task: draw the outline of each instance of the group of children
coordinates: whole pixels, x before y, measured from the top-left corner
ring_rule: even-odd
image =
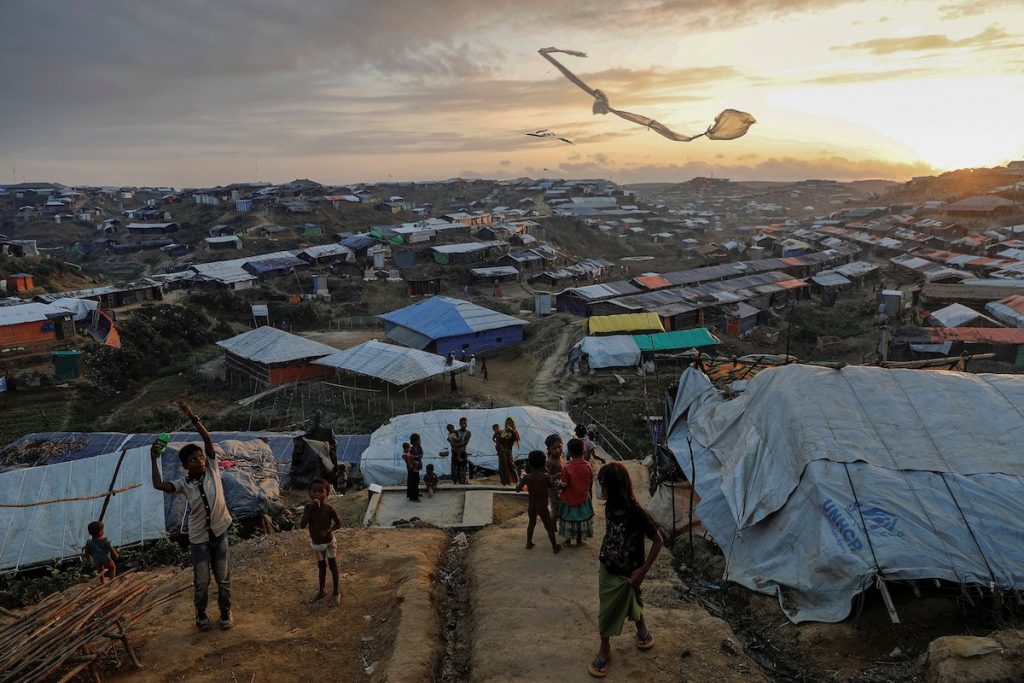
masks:
[[[625,620],[635,621],[638,650],[652,649],[654,640],[644,620],[640,587],[663,545],[662,535],[636,499],[628,471],[621,463],[605,463],[597,473],[598,499],[605,501],[606,531],[600,550],[598,624],[601,648],[587,669],[592,676],[605,677],[610,663],[610,637],[621,633]],[[201,436],[204,446],[189,444],[179,450],[179,457],[186,476],[167,482],[161,476],[158,461],[167,443],[158,440],[151,446],[153,487],[161,491],[186,496],[191,510],[188,521],[193,569],[193,592],[197,628],[203,632],[211,627],[206,612],[211,573],[217,584],[221,629],[233,628],[227,530],[233,521],[227,509],[211,435],[185,401],[179,406]],[[526,549],[534,548],[533,535],[538,517],[542,521],[555,554],[563,549],[556,539],[556,528],[570,546],[593,537],[593,461],[600,460],[584,426],[578,426],[567,445],[569,460],[564,460],[561,436],[552,433],[545,441],[547,452],[533,449],[528,456],[529,470],[521,475],[506,464],[506,478],[516,480],[516,491],[529,491]],[[340,596],[335,534],[342,526],[335,508],[327,502],[331,484],[320,478],[309,487],[310,503],[304,508],[299,527],[309,529],[310,543],[319,571],[319,591],[313,600],[324,600],[327,568],[332,574],[331,606],[337,606]],[[82,553],[96,565],[101,581],[115,576],[118,553],[104,533],[103,523],[97,520],[87,526],[91,537]],[[412,434],[408,443],[403,444],[403,456],[409,472],[407,495],[418,501],[419,473],[422,467],[423,451],[419,434]],[[520,442],[514,422],[510,417],[503,428],[493,425],[494,443],[499,447],[499,464],[505,448]],[[458,432],[449,424],[450,443],[465,449],[470,435],[463,417]],[[438,482],[432,463],[427,465],[424,479],[427,495],[432,497]],[[650,550],[645,553],[645,539],[652,540]]]
[[[598,498],[605,501],[606,530],[599,553],[599,598],[598,623],[600,642],[598,653],[588,667],[590,675],[600,678],[607,676],[610,660],[610,637],[621,634],[625,620],[635,622],[638,649],[644,651],[654,647],[654,640],[645,622],[640,587],[663,545],[663,539],[655,524],[636,499],[628,471],[622,463],[604,463],[597,474]],[[538,517],[544,525],[554,553],[559,553],[562,548],[556,539],[556,520],[558,532],[570,547],[574,537],[578,546],[593,535],[593,461],[598,459],[593,442],[589,440],[586,428],[580,425],[567,445],[569,461],[563,461],[561,436],[552,434],[545,441],[547,452],[531,451],[528,457],[529,470],[517,484],[517,491],[527,490],[529,494],[526,549],[534,548],[533,535]],[[650,550],[645,554],[645,538],[651,541]]]
[[[538,516],[544,525],[555,553],[562,549],[555,536],[555,531],[566,539],[566,545],[571,546],[574,537],[578,546],[583,544],[585,538],[592,538],[594,510],[592,500],[593,478],[593,462],[602,460],[596,453],[596,445],[589,439],[585,426],[579,425],[575,429],[576,438],[570,439],[567,445],[569,460],[564,460],[562,436],[551,434],[545,440],[546,453],[539,450],[532,451],[528,457],[529,470],[518,480],[517,491],[529,491],[528,508],[527,549],[534,547],[533,534]]]

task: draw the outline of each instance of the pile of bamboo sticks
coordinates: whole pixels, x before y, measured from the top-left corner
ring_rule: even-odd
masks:
[[[154,608],[166,602],[190,586],[156,598],[149,596],[153,589],[152,576],[139,573],[127,573],[104,584],[92,582],[47,597],[32,610],[0,631],[0,683],[11,683],[25,681],[53,680],[63,683],[88,670],[95,682],[101,680],[97,665],[117,643],[122,644],[129,659],[138,668],[140,663],[128,639],[129,628]]]

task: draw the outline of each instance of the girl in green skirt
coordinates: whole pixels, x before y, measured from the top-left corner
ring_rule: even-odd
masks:
[[[626,618],[636,623],[637,649],[648,650],[654,646],[654,640],[644,621],[640,587],[663,545],[663,539],[655,524],[636,500],[628,472],[621,463],[613,462],[603,466],[598,474],[599,498],[606,501],[606,531],[599,555],[599,603],[598,626],[601,640],[599,652],[588,667],[591,676],[602,677],[607,675],[610,658],[610,636],[620,635]],[[644,553],[645,537],[653,541],[648,553]]]

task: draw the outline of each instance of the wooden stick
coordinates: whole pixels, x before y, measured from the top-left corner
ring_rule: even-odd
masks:
[[[891,368],[918,368],[953,365],[963,361],[978,360],[987,360],[995,358],[995,353],[980,354],[941,358],[933,359],[910,361],[889,361],[882,363],[882,367]]]
[[[0,508],[26,508],[64,502],[70,502],[90,500],[107,497],[135,489],[140,487],[142,483],[138,483],[117,489],[112,489],[103,493],[92,495],[62,498],[41,501],[32,503],[20,504],[0,504]]]
[[[114,487],[124,459],[128,449],[127,448],[123,448],[115,467],[110,483],[108,487],[108,491],[104,500],[98,520],[102,523],[110,501],[113,495]]]

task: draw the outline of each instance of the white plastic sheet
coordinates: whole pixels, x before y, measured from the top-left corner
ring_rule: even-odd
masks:
[[[78,555],[88,538],[87,524],[98,519],[103,503],[103,497],[89,500],[55,503],[24,508],[0,508],[0,570],[12,570]],[[0,473],[0,504],[23,504],[55,499],[103,494],[107,491],[120,455],[120,450],[90,458],[45,466],[23,468]],[[105,533],[115,547],[160,537],[165,528],[163,493],[154,489],[151,484],[149,446],[128,449],[114,485],[115,489],[141,483],[137,488],[112,496],[104,519]]]
[[[852,599],[880,576],[890,579],[937,578],[961,583],[1024,588],[1024,484],[1020,477],[1019,435],[1024,431],[1024,377],[854,367],[837,370],[792,365],[761,371],[738,398],[726,402],[698,370],[684,372],[673,409],[668,444],[701,498],[696,514],[722,549],[727,560],[726,577],[756,591],[776,595],[791,621],[840,621],[850,613]],[[687,436],[691,436],[696,473],[691,470]]]
[[[631,335],[612,335],[602,337],[586,336],[570,350],[570,362],[578,362],[586,353],[590,369],[633,367],[638,365],[642,353]]]
[[[488,409],[462,410],[444,410],[395,416],[390,423],[373,432],[369,446],[362,455],[360,469],[367,484],[392,485],[405,484],[407,467],[401,458],[403,442],[408,442],[412,433],[420,434],[424,451],[423,465],[433,463],[437,474],[450,474],[451,457],[441,458],[438,453],[448,448],[446,425],[451,424],[457,427],[460,417],[466,417],[472,436],[468,449],[469,460],[474,465],[497,470],[497,459],[492,436],[492,424],[504,425],[506,417],[513,417],[522,442],[512,451],[515,459],[525,458],[530,450],[544,450],[544,439],[552,433],[560,434],[565,442],[572,437],[575,425],[566,413],[528,406]]]

